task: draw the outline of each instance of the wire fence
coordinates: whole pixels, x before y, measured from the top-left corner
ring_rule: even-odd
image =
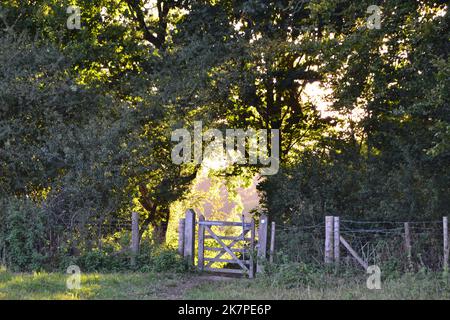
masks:
[[[324,253],[323,236],[324,222],[312,225],[296,226],[276,225],[275,242],[276,251],[275,262],[294,262],[317,263],[322,263]]]
[[[376,265],[383,266],[385,270],[396,271],[417,271],[424,268],[431,270],[442,270],[444,265],[443,226],[443,221],[436,220],[428,221],[362,221],[347,219],[340,219],[340,235],[368,265]],[[309,225],[276,225],[275,240],[275,262],[298,262],[323,264],[325,253],[325,222]],[[341,246],[340,251],[340,263],[345,267],[359,267],[355,257]],[[409,243],[406,242],[405,231],[405,222],[409,228]]]

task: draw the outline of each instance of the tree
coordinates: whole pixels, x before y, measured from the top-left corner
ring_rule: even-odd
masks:
[[[108,171],[106,176],[123,179],[116,182],[115,194],[108,201],[120,200],[114,209],[102,203],[105,209],[100,214],[110,215],[125,211],[129,205],[122,199],[138,197],[143,217],[142,231],[151,224],[159,236],[154,239],[163,243],[169,217],[169,203],[181,196],[195,176],[196,166],[178,167],[171,162],[170,134],[175,127],[185,124],[185,117],[180,118],[178,111],[183,103],[183,94],[189,91],[192,96],[203,91],[196,80],[206,77],[207,69],[202,69],[198,77],[192,77],[191,69],[186,67],[180,73],[182,66],[194,53],[187,50],[178,53],[172,40],[178,30],[172,29],[182,18],[181,9],[191,4],[174,1],[156,1],[154,9],[139,1],[120,1],[100,0],[80,3],[82,30],[69,30],[65,28],[67,16],[66,9],[70,2],[46,1],[39,3],[27,2],[20,6],[14,1],[6,2],[2,11],[5,23],[16,33],[25,32],[36,38],[46,37],[67,61],[66,72],[70,74],[74,86],[97,92],[98,97],[108,97],[114,105],[121,100],[122,109],[118,112],[113,104],[109,109],[107,99],[102,104],[103,114],[93,117],[91,113],[83,113],[92,122],[81,130],[87,130],[86,137],[97,137],[100,146],[109,154],[121,155],[120,164],[112,171]],[[49,197],[70,203],[73,210],[79,203],[76,198],[65,194],[62,188],[56,188],[50,183],[67,176],[76,177],[76,171],[53,170],[55,174],[45,181],[50,181]],[[115,125],[114,120],[119,128],[112,128],[115,135],[110,137],[111,142],[99,139],[99,135],[111,133],[98,132],[96,124]],[[102,175],[91,176],[90,185],[110,188]],[[77,150],[83,154],[96,145],[92,141],[86,145],[80,144]],[[68,132],[79,130],[78,122]],[[60,170],[65,165],[57,163],[53,166]],[[180,59],[180,63],[174,64],[175,56]],[[45,41],[37,40],[36,45],[42,45]],[[198,107],[191,101],[193,110]],[[41,181],[43,177],[37,177],[36,181]],[[87,107],[89,103],[79,103]],[[42,15],[43,10],[50,14]],[[120,141],[117,146],[112,142]],[[185,109],[186,118],[189,111]]]
[[[382,17],[380,30],[366,28],[367,15],[365,9],[373,3],[363,2],[342,7],[339,11],[339,19],[334,19],[329,7],[346,2],[336,1],[318,1],[316,14],[322,17],[328,37],[332,35],[335,46],[321,50],[327,64],[324,68],[330,71],[325,77],[333,90],[333,110],[344,118],[356,113],[360,116],[347,121],[347,127],[336,134],[326,137],[322,135],[322,142],[314,148],[298,155],[298,165],[286,168],[286,173],[261,187],[266,193],[266,201],[271,212],[281,212],[286,216],[295,215],[300,203],[311,203],[322,214],[346,214],[354,217],[377,218],[421,219],[443,216],[448,203],[447,197],[449,181],[448,170],[448,154],[445,150],[445,133],[448,121],[448,96],[443,93],[448,84],[445,80],[448,61],[448,43],[439,39],[448,33],[448,12],[444,4],[438,1],[412,2],[394,1],[380,2]],[[300,185],[300,192],[282,203],[276,199],[281,194],[273,187],[281,184],[280,193]],[[440,99],[429,98],[435,95]]]

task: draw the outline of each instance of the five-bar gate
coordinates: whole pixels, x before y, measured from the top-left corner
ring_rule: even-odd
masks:
[[[253,218],[250,223],[243,222],[208,221],[201,215],[198,222],[198,266],[199,270],[204,271],[230,273],[247,274],[250,278],[254,278],[254,271],[253,252],[255,244],[255,224]],[[238,236],[228,236],[219,234],[218,230],[214,230],[213,227],[233,227],[239,229]],[[236,265],[238,268],[217,268],[213,267],[214,263],[224,263]],[[216,253],[214,257],[205,257],[205,251],[211,251]],[[213,242],[215,246],[205,246],[205,240],[215,240],[207,243]],[[229,256],[224,259],[223,256]]]

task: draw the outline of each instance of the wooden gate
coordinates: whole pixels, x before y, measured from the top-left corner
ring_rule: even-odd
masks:
[[[255,224],[253,218],[250,223],[240,222],[214,221],[206,221],[201,215],[198,222],[198,270],[205,271],[244,274],[248,274],[249,278],[254,278],[254,269],[253,252],[255,244]],[[212,229],[214,226],[221,227],[231,227],[238,228],[239,232],[238,236],[230,236],[220,235]],[[228,263],[237,265],[238,269],[228,268],[214,268],[213,263]],[[205,240],[212,239],[214,243],[219,246],[205,246]],[[213,257],[205,257],[205,251],[212,251],[218,253]],[[229,255],[228,259],[221,258],[225,255]],[[229,243],[227,245],[225,241]],[[241,245],[237,247],[240,243]]]

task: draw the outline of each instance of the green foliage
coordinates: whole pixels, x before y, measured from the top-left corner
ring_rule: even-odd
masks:
[[[186,262],[178,253],[175,249],[164,246],[156,245],[148,242],[141,243],[139,254],[136,258],[136,265],[135,270],[142,272],[170,272],[179,273],[188,271],[188,266]]]
[[[442,196],[448,192],[448,168],[442,168],[441,172],[435,169],[420,167],[409,167],[402,163],[395,165],[387,165],[383,160],[374,158],[367,162],[363,156],[352,153],[353,159],[350,159],[349,151],[342,151],[342,154],[318,155],[304,152],[301,159],[297,164],[282,168],[277,176],[270,177],[260,184],[259,188],[263,193],[267,212],[279,223],[309,225],[322,222],[325,215],[338,215],[345,218],[365,220],[389,220],[406,221],[439,219],[446,214],[448,203],[448,198]],[[295,188],[296,192],[289,192]]]
[[[147,242],[140,246],[140,253],[135,257],[136,263],[135,267],[131,265],[131,253],[129,250],[121,251],[117,251],[111,246],[106,245],[99,249],[95,249],[90,251],[86,251],[77,257],[66,257],[61,261],[60,266],[61,271],[65,271],[69,265],[78,265],[83,272],[124,272],[128,271],[147,272],[169,272],[180,273],[188,271],[187,263],[179,255],[176,250],[164,247],[151,245]]]
[[[281,169],[278,175],[268,177],[259,184],[265,210],[276,222],[288,225],[317,224],[328,214],[360,219],[419,220],[434,219],[446,214],[450,203],[449,41],[449,14],[444,1],[382,1],[382,29],[369,30],[365,24],[370,1],[317,0],[300,3],[293,1],[171,1],[160,1],[156,11],[146,8],[143,1],[76,1],[82,13],[82,30],[68,30],[66,7],[76,2],[50,0],[22,3],[15,0],[5,0],[0,8],[0,192],[4,209],[1,215],[0,247],[4,263],[23,270],[47,266],[54,269],[73,257],[90,270],[119,270],[125,267],[126,255],[115,254],[118,248],[101,247],[102,240],[124,232],[121,228],[104,229],[114,221],[128,216],[132,210],[140,212],[142,234],[152,227],[154,242],[163,244],[170,218],[170,206],[185,196],[200,166],[192,164],[179,166],[172,163],[170,134],[175,129],[203,119],[204,128],[261,128],[281,130]],[[142,249],[139,265],[159,269],[181,265],[173,253]],[[330,90],[327,117],[317,102],[305,93],[309,85],[318,84]],[[285,251],[302,256],[310,253],[291,250],[302,245],[292,239]],[[239,174],[243,171],[235,167],[226,174]]]
[[[172,249],[163,248],[158,250],[152,255],[151,260],[151,264],[153,271],[158,272],[167,272],[165,271],[174,272],[178,272],[176,273],[187,271],[187,263],[183,259],[177,252],[176,250]]]
[[[128,270],[130,270],[130,264],[129,255],[125,254],[118,254],[107,248],[104,248],[100,250],[94,250],[86,252],[72,262],[77,265],[85,272],[118,272]]]
[[[442,5],[429,3],[424,4],[391,1],[383,5],[384,18],[380,31],[355,26],[366,21],[361,13],[365,3],[340,8],[340,17],[349,20],[342,31],[339,19],[328,21],[327,28],[337,27],[333,39],[342,39],[341,45],[330,47],[324,46],[320,49],[327,57],[329,84],[332,90],[334,118],[338,122],[343,121],[344,128],[326,128],[320,137],[294,154],[290,163],[285,162],[282,171],[278,176],[271,177],[259,187],[264,192],[266,209],[276,220],[291,223],[300,221],[304,223],[321,221],[326,214],[362,219],[425,220],[441,217],[446,214],[450,181],[448,151],[445,146],[448,117],[448,45],[435,38],[436,34],[448,36],[448,14]],[[319,1],[314,10],[329,17],[334,1]],[[403,12],[402,17],[386,14],[397,10]],[[359,118],[352,116],[353,111],[360,114]]]
[[[450,179],[447,138],[449,107],[448,92],[448,41],[441,42],[441,37],[448,38],[448,11],[441,3],[431,2],[416,3],[400,1],[383,2],[381,30],[371,30],[365,27],[364,10],[372,3],[365,1],[346,6],[341,1],[313,1],[309,7],[322,24],[324,43],[317,49],[326,57],[323,61],[326,65],[322,71],[329,78],[325,82],[332,90],[331,97],[334,125],[322,128],[319,137],[305,137],[297,150],[292,150],[290,160],[284,161],[280,174],[269,177],[260,186],[267,211],[276,221],[289,224],[313,224],[322,221],[325,215],[337,215],[348,218],[369,220],[376,219],[413,221],[439,218],[446,214],[449,205]],[[399,16],[393,12],[403,12]]]
[[[45,236],[47,228],[48,221],[44,211],[38,207],[30,200],[11,199],[9,202],[4,201],[0,207],[1,214],[0,219],[2,226],[0,233],[0,242],[3,248],[3,261],[7,263],[11,269],[16,271],[23,270],[29,271],[42,269],[45,265],[48,257],[46,238]]]

